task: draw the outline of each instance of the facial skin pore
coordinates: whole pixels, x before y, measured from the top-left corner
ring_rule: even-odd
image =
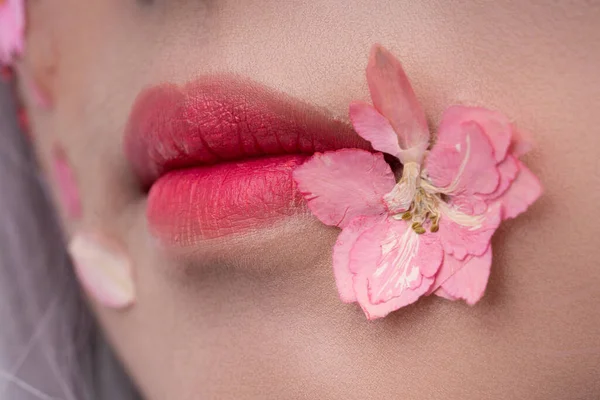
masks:
[[[405,398],[409,399],[594,398],[600,395],[599,381],[600,287],[597,209],[600,199],[599,139],[596,110],[600,109],[600,86],[598,82],[600,5],[588,1],[532,2],[505,0],[495,2],[359,0],[347,2],[259,0],[158,0],[151,2],[92,0],[61,0],[57,2],[29,2],[27,51],[17,70],[21,79],[33,78],[52,97],[52,110],[41,110],[25,92],[41,168],[51,172],[53,146],[58,143],[67,155],[80,189],[82,216],[76,220],[62,214],[68,236],[82,229],[100,231],[127,250],[135,271],[136,305],[120,312],[93,305],[98,319],[125,364],[147,399],[328,399]],[[526,161],[545,186],[545,195],[524,216],[505,225],[493,239],[494,259],[488,291],[475,307],[429,298],[375,323],[366,321],[359,307],[339,302],[331,268],[331,248],[339,232],[302,213],[236,238],[208,240],[194,248],[175,252],[164,250],[148,232],[145,216],[147,195],[130,168],[123,151],[125,125],[136,96],[146,87],[166,83],[181,85],[202,76],[221,73],[240,76],[307,103],[346,122],[349,101],[370,99],[363,74],[370,46],[379,41],[401,59],[432,124],[437,123],[443,109],[452,104],[480,105],[502,111],[538,142]]]

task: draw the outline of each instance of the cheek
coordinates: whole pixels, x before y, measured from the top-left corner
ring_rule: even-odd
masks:
[[[59,195],[59,200],[63,209],[68,217],[73,220],[77,220],[81,218],[82,211],[79,190],[77,185],[76,178],[64,152],[60,147],[54,147],[52,155],[52,179]]]

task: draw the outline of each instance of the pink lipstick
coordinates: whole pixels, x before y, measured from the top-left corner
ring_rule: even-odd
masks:
[[[297,191],[291,172],[313,153],[344,148],[370,148],[368,143],[360,138],[348,124],[330,117],[311,106],[252,83],[220,77],[201,79],[183,86],[164,84],[144,90],[138,97],[133,107],[126,129],[124,146],[126,155],[144,187],[149,188],[147,217],[151,232],[168,244],[191,245],[200,239],[213,238],[269,226],[276,220],[295,214],[304,207],[304,201]]]

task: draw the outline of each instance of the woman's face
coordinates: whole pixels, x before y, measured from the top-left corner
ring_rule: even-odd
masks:
[[[597,205],[600,201],[597,122],[600,94],[597,75],[600,7],[584,1],[526,3],[509,0],[483,3],[422,1],[140,0],[62,0],[58,2],[29,2],[27,51],[18,73],[35,81],[54,103],[50,110],[37,109],[27,95],[36,148],[43,168],[50,172],[57,151],[65,157],[73,171],[81,198],[81,217],[74,217],[57,201],[68,236],[82,230],[102,233],[125,249],[132,262],[137,302],[125,311],[108,309],[91,299],[97,317],[136,383],[148,399],[385,398],[501,398],[510,393],[520,398],[583,398],[600,392],[597,376],[600,315],[595,305],[599,299]],[[475,307],[431,297],[377,322],[367,322],[359,307],[339,302],[331,266],[331,250],[339,231],[320,224],[299,202],[285,208],[288,169],[302,160],[296,155],[270,169],[245,161],[236,168],[177,177],[160,193],[146,190],[162,169],[189,166],[190,160],[175,158],[174,138],[184,137],[196,151],[201,144],[188,138],[204,126],[221,127],[201,155],[222,161],[244,155],[255,156],[273,143],[277,128],[285,142],[298,129],[298,139],[335,142],[343,146],[356,139],[346,121],[349,101],[369,99],[364,74],[369,47],[379,41],[400,58],[433,124],[449,104],[481,105],[505,112],[520,128],[532,132],[538,147],[526,160],[545,185],[545,195],[528,213],[505,226],[494,238],[494,264],[486,296]],[[259,143],[235,142],[250,131],[259,133]],[[179,104],[180,86],[191,101]],[[243,146],[236,157],[230,147]],[[147,136],[156,127],[159,138]],[[291,153],[303,146],[293,143]]]

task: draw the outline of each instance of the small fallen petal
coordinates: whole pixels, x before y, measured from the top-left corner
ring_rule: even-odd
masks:
[[[135,301],[135,293],[130,262],[122,250],[96,235],[80,233],[74,236],[69,246],[69,252],[74,262],[76,274],[83,286],[92,298],[107,307],[118,309],[130,306]]]

